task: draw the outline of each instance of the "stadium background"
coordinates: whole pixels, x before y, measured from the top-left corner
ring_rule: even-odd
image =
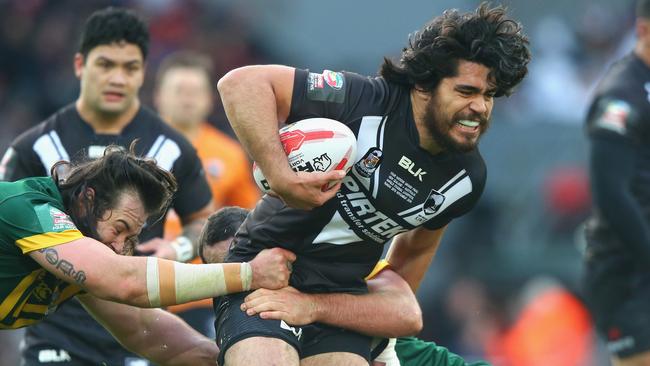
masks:
[[[488,185],[478,207],[469,215],[453,223],[418,295],[425,314],[425,328],[420,337],[438,342],[471,359],[487,357],[497,365],[515,364],[512,349],[534,348],[540,365],[552,364],[539,358],[561,345],[568,350],[566,366],[608,365],[599,342],[594,341],[582,312],[570,299],[579,298],[580,242],[576,233],[590,208],[585,169],[586,149],[581,122],[592,86],[611,61],[630,50],[633,40],[633,1],[584,0],[531,2],[523,0],[504,0],[516,18],[521,20],[531,41],[533,56],[529,74],[513,97],[497,102],[492,127],[480,144],[489,169]],[[72,60],[83,20],[93,11],[109,4],[134,8],[148,21],[152,37],[147,76],[141,97],[150,106],[153,80],[158,63],[166,54],[179,49],[195,49],[212,55],[216,65],[215,81],[231,68],[252,63],[282,63],[318,71],[325,68],[375,74],[383,55],[397,56],[408,35],[445,8],[455,7],[464,11],[474,9],[478,1],[358,1],[332,0],[325,2],[289,0],[262,1],[204,0],[75,1],[69,0],[0,0],[0,154],[14,137],[78,96],[78,83],[73,74]],[[5,337],[0,337],[0,365],[16,365],[14,345]],[[209,121],[229,132],[220,107]]]

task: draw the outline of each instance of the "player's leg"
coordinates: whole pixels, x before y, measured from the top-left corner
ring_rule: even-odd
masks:
[[[301,366],[342,365],[365,366],[369,365],[371,344],[371,338],[367,336],[343,329],[322,324],[316,323],[302,327],[304,339],[301,349]]]
[[[264,337],[251,337],[239,341],[230,346],[226,351],[224,357],[225,361],[225,365],[231,366],[244,365],[299,365],[299,357],[295,348],[281,339]]]
[[[303,366],[323,366],[327,365],[332,366],[365,366],[369,365],[367,360],[359,355],[351,353],[337,352],[331,352],[333,353],[328,353],[316,355],[301,360],[300,365]]]
[[[300,340],[302,336],[301,328],[292,327],[279,320],[265,320],[257,316],[249,316],[244,312],[240,310],[240,306],[248,292],[221,297],[215,304],[217,345],[221,350],[218,361],[220,365],[236,366],[261,365],[299,365],[299,358]]]
[[[644,270],[639,270],[633,258],[628,254],[619,252],[613,253],[607,253],[590,257],[586,264],[585,289],[585,297],[594,318],[598,332],[604,337],[607,344],[607,348],[611,355],[613,366],[650,366],[650,273]]]

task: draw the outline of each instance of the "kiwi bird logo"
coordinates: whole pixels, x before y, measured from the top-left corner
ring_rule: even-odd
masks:
[[[331,158],[326,154],[328,153],[325,153],[320,156],[314,158],[313,161],[313,166],[315,171],[321,171],[325,172],[331,166],[332,162]]]

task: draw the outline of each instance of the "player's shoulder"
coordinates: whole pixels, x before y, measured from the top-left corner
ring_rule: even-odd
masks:
[[[30,177],[14,182],[6,182],[0,183],[2,187],[0,210],[1,214],[20,214],[22,209],[31,207],[39,203],[50,203],[62,209],[62,204],[61,197],[53,180],[49,177]]]
[[[639,104],[645,107],[650,91],[650,84],[647,83],[650,78],[650,68],[646,65],[635,54],[631,53],[612,64],[599,82],[596,88],[594,102],[604,99],[615,99],[622,100],[629,104]]]
[[[166,141],[172,141],[177,144],[183,154],[195,151],[191,144],[182,134],[166,123],[162,119],[157,113],[147,106],[142,106],[132,123],[135,130],[131,132],[137,134],[144,136],[146,135],[155,137],[153,144],[158,144],[163,143]]]
[[[485,162],[478,148],[472,150],[464,153],[457,154],[457,160],[466,171],[472,181],[475,185],[484,186],[487,178],[487,167]]]
[[[43,136],[50,134],[53,131],[57,131],[62,125],[62,121],[68,120],[73,117],[75,112],[73,103],[60,109],[42,121],[26,130],[15,138],[12,143],[12,147],[17,150],[31,149],[36,141]]]

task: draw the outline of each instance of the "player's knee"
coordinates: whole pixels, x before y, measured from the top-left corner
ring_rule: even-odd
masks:
[[[299,357],[295,348],[284,341],[280,339],[267,337],[250,337],[242,340],[234,344],[227,349],[224,356],[225,364],[235,366],[270,364],[271,365],[299,365]]]

